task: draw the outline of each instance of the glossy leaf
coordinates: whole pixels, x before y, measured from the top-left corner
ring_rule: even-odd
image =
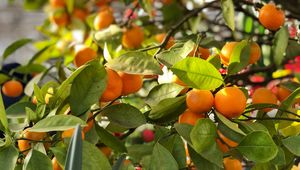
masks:
[[[99,140],[107,146],[113,149],[114,151],[122,153],[127,152],[125,145],[116,137],[111,134],[103,128],[98,125],[95,124],[95,128],[98,135],[99,136]]]
[[[8,130],[8,121],[6,115],[6,113],[3,101],[2,94],[1,92],[0,95],[0,129],[5,132],[9,131]],[[4,129],[1,129],[2,126]]]
[[[233,31],[235,30],[235,18],[234,9],[234,5],[232,0],[221,0],[221,6],[224,19],[228,27]]]
[[[289,34],[288,29],[288,28],[284,26],[280,30],[276,32],[274,39],[274,42],[272,48],[272,54],[274,58],[275,62],[275,63],[278,67],[282,62],[284,58],[284,54],[285,54],[288,43]]]
[[[63,131],[68,129],[73,128],[78,124],[82,125],[86,125],[86,122],[79,118],[71,115],[57,115],[49,117],[48,117],[37,122],[30,130],[30,131],[39,132],[59,131]]]
[[[100,97],[104,91],[106,87],[106,80],[107,82],[106,72],[104,68],[99,62],[95,61],[91,63],[84,69],[84,70],[77,75],[72,84],[71,89],[70,98],[69,96],[70,106],[73,114],[75,115],[79,115],[85,112],[90,108],[92,104],[94,104],[98,102]]]
[[[175,64],[171,69],[179,78],[181,80],[185,83],[191,87],[199,89],[208,90],[212,90],[218,88],[223,83],[223,79],[220,73],[219,72],[213,65],[206,61],[199,58],[192,57],[188,57]]]
[[[72,136],[68,149],[66,159],[65,166],[65,170],[82,170],[82,161],[83,163],[82,156],[82,140],[81,129],[79,125],[77,125]]]
[[[239,144],[237,148],[237,150],[247,158],[250,160],[260,163],[264,163],[269,161],[273,159],[276,155],[278,151],[278,149],[276,145],[269,134],[263,131],[254,131],[246,136]]]
[[[158,143],[156,143],[153,149],[153,152],[151,158],[151,163],[149,169],[150,170],[156,170],[158,169],[163,170],[178,169],[178,165],[176,161],[170,152],[164,147]]]
[[[129,52],[122,55],[110,61],[107,65],[114,70],[132,74],[152,75],[155,74],[162,74],[163,72],[161,71],[159,63],[151,56],[148,54],[144,52],[139,52],[135,51],[137,52]]]
[[[171,67],[176,63],[180,61],[186,57],[188,56],[188,55],[193,49],[195,45],[195,43],[191,41],[186,41],[182,47],[171,48],[171,49],[158,54],[157,57],[158,60],[162,63],[168,67]]]
[[[15,146],[11,145],[10,146],[0,149],[0,167],[5,167],[6,170],[14,170],[14,168],[18,158],[18,153],[19,155],[17,148]]]
[[[171,121],[177,118],[182,113],[183,113],[186,108],[185,99],[187,97],[183,96],[179,96],[181,97],[172,98],[168,98],[161,101],[156,105],[152,107],[152,109],[150,112],[148,116],[149,118],[155,121],[162,122],[166,122]]]
[[[234,48],[232,53],[230,57],[230,60],[228,70],[228,74],[232,74],[236,73],[240,71],[248,65],[250,56],[250,50],[251,52],[250,46],[247,42],[246,40],[239,42]]]
[[[125,128],[134,128],[146,123],[146,121],[144,115],[136,108],[128,104],[116,104],[118,105],[113,105],[105,108],[101,113],[105,116],[107,116],[110,121],[117,124],[118,125]]]
[[[26,39],[21,39],[14,42],[7,47],[4,51],[2,55],[3,59],[5,59],[10,55],[16,51],[18,49],[31,42],[32,42],[32,39],[24,38]]]
[[[28,170],[35,170],[39,169],[48,170],[52,170],[52,164],[50,158],[46,155],[41,152],[38,151],[33,149],[27,155],[24,161],[23,168],[23,169]]]
[[[292,153],[298,156],[300,156],[300,136],[292,136],[287,138],[282,140],[283,145]]]
[[[196,124],[193,128],[190,134],[190,136],[193,146],[196,151],[196,152],[200,153],[206,149],[214,143],[217,136],[216,130],[217,131],[215,124],[209,119],[199,119]]]
[[[157,104],[164,99],[171,98],[173,98],[177,96],[183,89],[183,87],[179,85],[172,83],[165,83],[167,84],[162,84],[158,85],[151,89],[151,90],[148,95],[146,99],[146,103],[147,103],[150,105],[155,105]]]
[[[92,144],[88,143],[90,142],[83,141],[83,145],[82,162],[82,170],[110,170],[112,169],[108,160],[106,156],[101,152],[99,148],[98,148]]]
[[[34,110],[35,110],[36,106],[31,102],[20,102],[16,103],[12,105],[6,109],[7,117],[8,118],[23,118],[25,117],[26,107],[31,109]]]

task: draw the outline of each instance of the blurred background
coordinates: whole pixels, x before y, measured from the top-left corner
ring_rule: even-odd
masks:
[[[42,24],[45,18],[45,15],[42,10],[32,11],[25,11],[23,8],[23,0],[15,0],[14,3],[8,3],[7,0],[0,0],[0,26],[1,24],[0,31],[0,54],[3,54],[3,52],[8,45],[17,40],[23,38],[39,39],[43,36],[37,31],[36,31],[35,27]],[[23,63],[27,61],[36,51],[32,45],[28,45],[18,50],[9,57],[4,63],[10,63],[14,62]]]

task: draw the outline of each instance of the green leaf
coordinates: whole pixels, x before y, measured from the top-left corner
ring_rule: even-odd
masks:
[[[114,151],[122,153],[127,152],[125,145],[116,137],[111,134],[103,128],[96,124],[95,125],[96,131],[99,137],[99,140],[107,146],[113,149]]]
[[[82,140],[81,129],[79,125],[77,125],[72,136],[68,149],[66,158],[65,167],[66,170],[81,170],[82,168]]]
[[[250,123],[244,122],[240,121],[242,122],[238,122],[239,126],[244,132],[248,134],[249,133],[253,132],[254,131],[264,131],[268,133],[268,129],[262,124],[257,122],[252,122]]]
[[[296,56],[300,56],[300,45],[297,41],[291,40],[290,41],[289,39],[288,44],[286,51],[286,57],[290,59],[294,59]]]
[[[258,163],[264,163],[269,161],[273,159],[276,155],[278,151],[278,149],[271,136],[267,133],[263,131],[255,131],[251,133],[250,133],[241,141],[237,147],[237,150],[247,158],[252,161],[254,161]]]
[[[82,169],[85,170],[110,170],[112,169],[108,160],[104,154],[94,145],[89,143],[90,142],[83,141],[83,150],[82,157],[83,155],[82,165]]]
[[[171,67],[176,63],[187,57],[188,55],[193,49],[195,45],[196,44],[192,41],[186,41],[182,47],[171,48],[171,49],[158,54],[157,57],[158,60],[162,63],[168,67]]]
[[[151,158],[151,163],[149,169],[150,170],[165,170],[178,169],[178,165],[176,161],[170,152],[164,147],[158,143],[156,143],[153,149],[153,152]]]
[[[8,132],[8,121],[6,115],[6,113],[3,101],[2,94],[1,92],[0,94],[0,127],[1,127],[5,128],[0,130],[3,130],[1,131]]]
[[[230,61],[228,69],[228,74],[234,74],[240,71],[244,68],[249,64],[250,53],[251,49],[250,44],[245,40],[244,40],[240,42],[235,46],[233,51],[230,57]]]
[[[50,48],[53,44],[51,42],[51,44],[44,47],[33,55],[30,60],[29,59],[28,65],[32,64],[38,57],[42,55],[45,51],[49,49],[49,46]]]
[[[44,66],[40,64],[27,64],[29,65],[20,66],[16,68],[15,69],[14,71],[18,73],[25,74],[35,73],[39,73],[44,71],[46,70],[45,66]]]
[[[190,134],[190,136],[193,146],[197,153],[200,153],[215,143],[215,139],[217,136],[216,130],[217,132],[216,126],[210,119],[204,118],[206,119],[202,119],[198,120],[196,124],[193,128]]]
[[[278,152],[276,156],[275,158],[274,156],[274,159],[270,161],[272,164],[277,165],[286,165],[285,153],[284,152],[282,148],[280,147],[278,147]]]
[[[159,64],[153,57],[148,54],[144,52],[140,52],[137,51],[133,52],[129,52],[122,55],[108,62],[107,66],[111,68],[114,70],[124,72],[130,74],[137,74],[148,75],[159,74],[163,74]]]
[[[104,91],[106,87],[106,80],[107,82],[106,72],[104,68],[98,61],[93,61],[95,62],[90,63],[84,70],[77,75],[72,84],[70,98],[69,98],[71,110],[74,115],[79,115],[87,111],[91,106],[93,104],[98,102],[100,97]]]
[[[133,144],[135,145],[128,146],[127,149],[128,150],[128,154],[134,161],[139,162],[140,162],[141,159],[147,155],[151,155],[152,153],[153,147],[152,145],[138,144]]]
[[[119,26],[115,25],[110,25],[108,28],[101,30],[97,32],[96,32],[94,37],[97,42],[99,43],[104,42],[107,40],[112,39],[110,38],[115,37],[121,35],[122,31],[122,30]]]
[[[0,83],[1,85],[5,82],[11,79],[8,75],[1,73],[0,74]]]
[[[191,159],[195,165],[197,169],[202,170],[202,169],[205,170],[221,170],[222,168],[218,166],[217,165],[212,163],[203,157],[195,151],[192,147],[188,146],[189,156],[190,154]]]
[[[83,120],[75,116],[69,115],[56,115],[54,116],[48,117],[37,122],[30,130],[30,131],[37,132],[41,132],[58,131],[62,131],[67,130],[71,128],[73,128],[78,124],[85,126],[87,124]]]
[[[43,153],[33,149],[34,150],[30,150],[30,151],[27,155],[24,161],[23,168],[23,169],[30,170],[36,170],[40,169],[47,170],[52,170],[52,165],[51,161],[47,155],[43,154]]]
[[[279,109],[277,113],[279,116],[278,112],[279,113],[283,112],[279,110],[288,110],[291,105],[292,107],[292,103],[293,104],[295,99],[300,98],[300,87],[298,88],[291,93],[284,101],[280,104]]]
[[[300,156],[300,136],[292,136],[287,138],[282,140],[283,145],[292,153],[298,156]]]
[[[125,128],[133,128],[137,127],[146,123],[146,120],[143,114],[136,108],[128,104],[116,104],[118,105],[113,105],[105,108],[101,113],[105,116],[107,116],[110,121],[117,124],[118,125]]]
[[[153,106],[157,104],[164,99],[171,98],[173,98],[177,96],[183,89],[183,87],[174,83],[167,83],[165,84],[160,84],[151,89],[151,90],[148,95],[146,99],[145,100],[146,103]]]
[[[225,117],[221,114],[220,113],[216,113],[217,117],[219,120],[218,122],[223,124],[235,132],[239,134],[244,136],[245,134],[243,131],[242,132],[240,128],[239,130],[238,124],[234,123]]]
[[[235,30],[235,18],[234,9],[234,5],[232,0],[221,0],[221,4],[222,12],[224,19],[228,27],[233,31]]]
[[[0,167],[4,168],[5,166],[5,170],[14,170],[14,168],[16,164],[18,157],[18,153],[19,155],[18,151],[15,146],[11,145],[10,146],[0,149]]]
[[[274,42],[272,48],[272,54],[274,58],[276,66],[280,66],[284,58],[284,54],[285,54],[288,43],[289,35],[288,28],[285,26],[280,29],[280,30],[276,32],[274,39]]]
[[[4,51],[2,55],[3,59],[5,59],[10,55],[16,51],[16,50],[29,43],[32,42],[32,39],[24,38],[26,39],[21,39],[14,42],[7,47]]]
[[[188,57],[175,64],[171,69],[179,78],[181,80],[188,85],[194,88],[206,90],[212,90],[218,88],[223,83],[223,79],[220,73],[219,72],[213,65],[206,61],[199,58],[192,57]]]
[[[31,102],[17,102],[6,109],[7,118],[23,118],[25,117],[26,107],[31,109],[34,110],[35,110],[36,106]]]
[[[64,168],[64,164],[66,159],[67,150],[68,148],[61,142],[62,143],[58,143],[55,147],[51,147],[50,150],[52,151],[56,158],[59,164],[59,166],[60,164],[62,168]]]
[[[31,109],[26,107],[25,109],[26,111],[26,116],[28,121],[37,122],[39,119],[39,115]]]
[[[208,62],[212,64],[215,68],[219,70],[221,67],[221,61],[219,55],[215,54],[217,55],[213,55],[208,58],[207,59]]]
[[[189,124],[182,124],[176,123],[175,122],[174,127],[179,135],[185,139],[191,146],[192,144],[192,140],[191,142],[190,134],[193,128],[193,126]]]
[[[179,96],[181,97],[172,98],[168,98],[161,101],[156,105],[152,107],[152,109],[149,114],[148,117],[153,120],[159,122],[166,122],[171,121],[178,118],[179,115],[185,111],[186,107],[185,100],[186,96]]]
[[[173,147],[172,154],[173,156],[177,162],[180,170],[181,169],[182,169],[186,167],[186,153],[183,140],[181,138],[178,134],[176,136],[175,134]]]

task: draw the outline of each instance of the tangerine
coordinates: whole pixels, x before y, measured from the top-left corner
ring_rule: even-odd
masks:
[[[22,95],[23,91],[23,87],[22,83],[16,80],[10,80],[6,82],[2,85],[2,90],[3,94],[9,97],[17,97]]]
[[[210,111],[214,104],[214,97],[210,90],[203,90],[193,89],[187,93],[186,102],[188,109],[192,111],[193,112],[200,113],[204,113]]]
[[[121,78],[123,84],[122,91],[122,95],[126,95],[137,92],[138,91],[142,88],[143,84],[143,76],[141,75],[133,74],[129,74],[122,72],[120,72],[118,73]]]
[[[122,93],[123,83],[121,78],[118,73],[113,70],[106,68],[107,76],[108,77],[107,82],[106,88],[102,95],[100,99],[101,102],[108,102],[114,100],[119,97]]]
[[[243,91],[236,87],[226,87],[222,89],[215,94],[215,106],[216,110],[226,117],[229,118],[237,117],[241,115],[245,109],[247,100],[245,95],[244,95]]]
[[[133,26],[130,28],[125,30],[125,31],[122,36],[122,45],[126,48],[127,48],[131,49],[140,47],[142,43],[144,40],[144,33],[142,28],[138,26]]]
[[[186,111],[179,116],[179,118],[178,122],[180,123],[184,123],[189,124],[194,126],[196,124],[197,120],[201,119],[205,117],[205,114],[200,113],[196,113],[191,111],[188,109]]]
[[[264,104],[262,103],[269,104],[277,104],[277,98],[272,92],[272,91],[266,88],[259,88],[255,90],[252,96],[252,103],[255,104]],[[263,111],[267,112],[273,109],[271,108],[264,108]]]
[[[275,31],[281,27],[284,24],[285,20],[285,15],[283,11],[275,6],[275,5],[276,4],[270,3],[265,5],[260,9],[259,13],[259,17],[258,18],[261,24],[266,28],[270,30]],[[275,18],[277,19],[274,19]]]
[[[96,51],[89,47],[84,47],[82,48],[78,51],[76,52],[74,60],[74,65],[77,67],[79,67],[96,58],[97,56],[97,55]]]

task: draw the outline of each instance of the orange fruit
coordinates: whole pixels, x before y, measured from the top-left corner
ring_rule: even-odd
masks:
[[[228,152],[230,150],[228,146],[219,139],[216,139],[216,142],[220,150],[224,153]]]
[[[103,146],[99,148],[106,157],[110,157],[111,153],[112,153],[112,149],[106,146]]]
[[[242,114],[246,107],[246,103],[247,101],[246,97],[243,92],[243,91],[236,87],[226,87],[222,89],[215,94],[215,107],[218,112],[228,118],[231,118],[240,116]]]
[[[160,43],[162,43],[166,35],[166,33],[161,33],[156,35],[155,36],[155,40]],[[175,43],[175,41],[174,37],[170,37],[165,47],[167,49],[171,48]]]
[[[87,126],[83,128],[83,132],[87,133],[85,132],[87,132],[93,127],[94,123],[94,119],[92,119],[89,121],[87,122]],[[89,119],[90,118],[94,115],[91,113],[90,112],[88,117],[88,121]]]
[[[227,42],[222,48],[220,52],[220,55],[221,61],[224,65],[228,66],[229,65],[230,57],[235,47],[238,43],[239,42]]]
[[[179,116],[179,118],[178,122],[180,123],[184,123],[189,124],[194,126],[196,124],[197,120],[201,119],[205,117],[205,114],[200,113],[196,113],[191,111],[187,109],[186,111]]]
[[[53,170],[62,170],[61,166],[59,165],[57,160],[56,157],[53,157],[52,162]]]
[[[252,96],[252,103],[255,104],[264,104],[262,103],[269,104],[277,104],[277,97],[272,92],[272,91],[266,88],[259,88],[255,90]],[[267,112],[273,109],[271,108],[266,108],[262,110],[266,112]]]
[[[65,7],[65,0],[50,0],[50,6],[54,8],[60,8]]]
[[[140,47],[142,43],[144,40],[144,33],[142,28],[134,25],[132,27],[125,30],[122,36],[122,45],[126,48],[127,48],[131,49]]]
[[[279,86],[277,89],[276,95],[279,100],[280,101],[282,102],[284,100],[293,92],[287,88],[283,86]],[[300,102],[300,98],[299,98],[297,99],[296,99],[294,103],[297,104],[299,104]]]
[[[237,42],[229,42],[225,44],[221,50],[220,54],[221,60],[222,63],[227,66],[229,65],[231,54],[233,53],[235,46],[239,43]],[[260,59],[261,54],[261,50],[259,45],[257,43],[253,42],[252,42],[250,46],[250,53],[249,60],[249,64],[252,64],[256,62]]]
[[[226,157],[226,159],[225,157],[223,161],[224,165],[224,169],[227,170],[242,170],[242,164],[240,160],[239,162],[239,160],[228,157]]]
[[[63,131],[61,138],[62,136],[62,139],[67,138],[71,138],[73,135],[75,128],[73,128]],[[83,131],[81,131],[82,136],[82,140],[84,140],[85,136]]]
[[[106,88],[102,95],[100,99],[101,102],[108,102],[114,100],[120,96],[122,92],[123,84],[122,80],[118,73],[113,70],[106,68],[107,76],[108,77],[107,82]]]
[[[281,27],[284,24],[285,20],[285,15],[283,11],[275,6],[275,4],[270,3],[265,5],[260,9],[259,14],[259,18],[258,18],[261,24],[266,28],[270,30],[275,31]]]
[[[9,97],[17,97],[22,95],[23,91],[23,87],[22,83],[16,80],[10,80],[6,82],[2,85],[2,90],[3,94]]]
[[[75,8],[73,11],[72,16],[73,16],[82,21],[84,21],[88,15],[88,11],[85,9]]]
[[[195,50],[196,47],[194,47],[194,49],[190,52],[188,56],[194,56],[194,52],[196,57],[200,56],[201,58],[205,60],[210,56],[210,52],[209,49],[204,48],[200,47],[198,47],[198,49],[196,53],[195,52],[196,48]]]
[[[209,111],[210,111],[213,106],[214,102],[214,97],[210,90],[203,90],[193,89],[187,93],[186,100],[187,108],[193,112],[200,113],[205,113]]]
[[[126,95],[137,92],[138,91],[142,88],[143,84],[143,76],[141,75],[133,74],[129,74],[121,72],[118,73],[122,80],[123,85],[122,90],[122,95]]]
[[[26,155],[29,151],[24,152],[22,151],[29,150],[31,147],[31,143],[34,142],[29,140],[33,140],[37,141],[45,139],[47,137],[47,133],[43,132],[31,132],[27,130],[29,130],[28,128],[26,129],[21,133],[21,137],[23,138],[30,139],[28,140],[18,140],[18,144],[19,150],[25,154]]]
[[[50,17],[50,20],[55,24],[60,27],[64,27],[64,26],[68,25],[69,21],[69,17],[67,13],[65,12],[61,13],[52,14]]]
[[[260,47],[257,43],[253,42],[252,42],[250,47],[250,51],[249,64],[253,64],[257,62],[260,58],[261,54],[261,50]]]
[[[78,52],[76,52],[74,60],[74,65],[77,67],[79,67],[96,58],[97,56],[97,55],[96,51],[91,48],[87,47],[85,47],[81,48]]]
[[[217,131],[218,136],[222,141],[223,142],[230,147],[237,147],[238,146],[238,142],[237,144],[235,141],[233,141],[225,136],[218,130]]]
[[[113,13],[111,8],[106,8],[106,9],[99,11],[99,12],[95,18],[94,21],[94,27],[96,30],[100,30],[106,28],[111,25],[114,21],[114,18]]]
[[[282,101],[286,99],[292,92],[288,89],[282,86],[279,86],[277,89],[277,93],[276,94],[279,101]]]

